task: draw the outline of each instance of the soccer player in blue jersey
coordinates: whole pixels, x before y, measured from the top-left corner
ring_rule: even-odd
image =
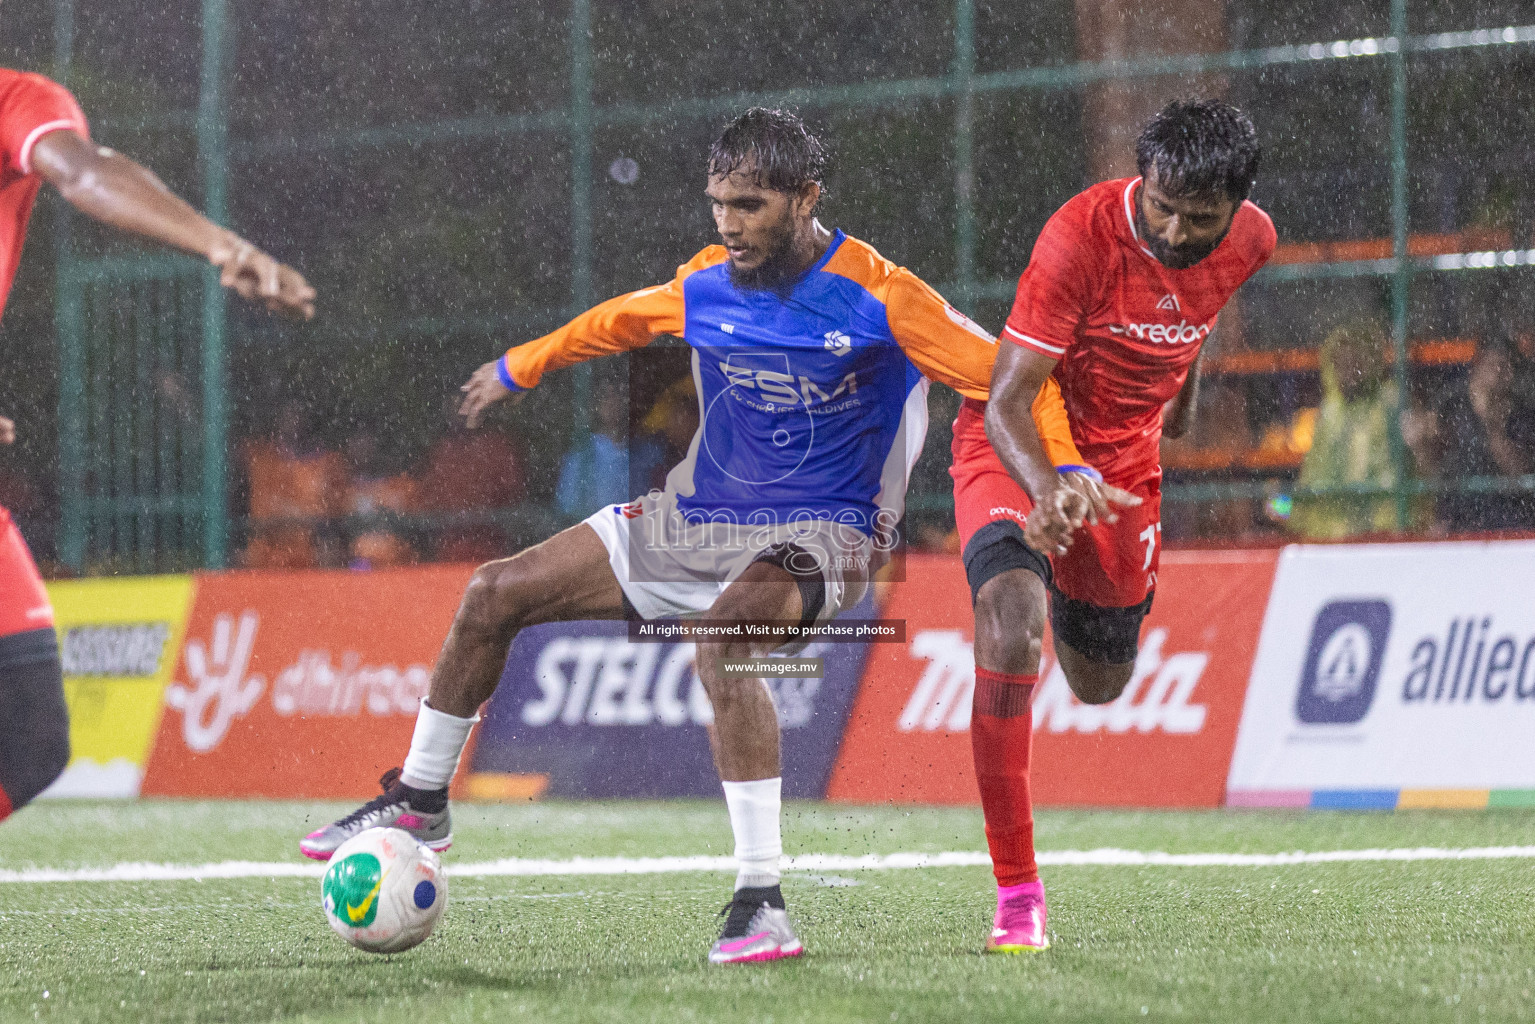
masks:
[[[638,349],[662,334],[681,336],[690,346],[701,421],[687,455],[659,490],[607,508],[538,545],[476,570],[439,658],[402,772],[385,775],[383,795],[301,841],[304,854],[321,860],[365,827],[404,827],[436,850],[451,844],[447,790],[480,708],[496,688],[514,635],[524,626],[562,620],[698,616],[717,622],[822,623],[858,602],[893,543],[909,475],[927,429],[926,391],[932,378],[977,398],[987,393],[995,340],[910,272],[816,218],[826,160],[822,145],[793,114],[753,108],[727,126],[709,155],[707,192],[721,240],[680,267],[672,281],[607,300],[550,335],[513,348],[474,373],[464,389],[462,412],[475,427],[489,406],[536,387],[546,372],[610,353]],[[725,638],[698,644],[697,670],[715,711],[711,739],[735,838],[738,873],[723,932],[708,956],[713,964],[772,960],[801,954],[780,890],[780,736],[772,699],[761,679],[724,675],[722,661],[764,655],[779,642]],[[1048,386],[1034,404],[1034,423],[1058,464],[1078,463],[1058,394]]]

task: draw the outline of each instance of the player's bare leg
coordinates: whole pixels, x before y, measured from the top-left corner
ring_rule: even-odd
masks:
[[[591,526],[581,523],[511,557],[480,565],[469,584],[432,673],[428,705],[447,715],[470,718],[493,693],[499,681],[512,641],[522,628],[540,623],[581,619],[615,619],[623,616],[623,595],[603,543]]]
[[[777,778],[780,773],[779,725],[769,690],[761,678],[724,675],[723,662],[766,655],[776,645],[733,641],[697,644],[697,672],[713,706],[714,720],[708,731],[721,782],[742,782]],[[757,562],[750,565],[713,605],[705,617],[718,621],[768,620],[798,622],[804,612],[799,583],[787,570],[766,562]]]
[[[345,840],[366,828],[387,825],[404,828],[436,851],[448,848],[452,840],[447,791],[482,705],[496,689],[513,640],[522,628],[539,623],[577,619],[614,619],[623,615],[623,593],[610,566],[608,552],[594,530],[583,522],[509,558],[481,565],[471,579],[433,672],[428,699],[422,705],[403,772],[392,770],[383,777],[384,793],[351,814],[305,837],[299,844],[304,855],[324,861]]]
[[[725,675],[724,662],[766,655],[776,645],[738,641],[697,644],[697,672],[713,706],[714,718],[709,734],[734,833],[738,873],[724,928],[708,957],[718,964],[773,960],[800,955],[804,950],[791,928],[780,886],[781,828],[780,732],[775,706],[762,678]],[[801,581],[781,565],[755,561],[728,587],[706,615],[716,621],[770,620],[800,622],[805,610]]]
[[[1028,675],[1037,674],[1042,653],[1042,637],[1047,607],[1046,587],[1038,575],[1026,569],[1013,569],[992,578],[980,588],[975,607],[975,659],[977,665],[992,671]]]
[[[1054,649],[1071,689],[1077,698],[1086,704],[1105,704],[1114,701],[1122,694],[1133,672],[1135,662],[1107,663],[1093,660],[1057,638],[1054,643]]]
[[[975,647],[976,678],[971,721],[972,748],[984,814],[986,835],[997,884],[997,907],[986,949],[991,952],[1017,953],[1047,949],[1045,900],[1035,861],[1029,776],[1032,735],[1031,699],[1038,679],[1047,602],[1046,586],[1038,574],[1019,567],[998,574],[979,586],[975,602]]]

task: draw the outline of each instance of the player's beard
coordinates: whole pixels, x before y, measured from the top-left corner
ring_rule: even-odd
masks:
[[[798,278],[803,269],[795,258],[794,248],[795,224],[791,217],[787,216],[769,240],[766,256],[755,268],[739,268],[734,261],[730,261],[729,267],[732,283],[738,288],[745,290],[758,290],[780,292]]]
[[[1136,226],[1143,244],[1159,262],[1170,269],[1189,269],[1207,257],[1217,248],[1229,232],[1230,226],[1211,242],[1205,244],[1174,246],[1151,234],[1140,203],[1136,202]]]

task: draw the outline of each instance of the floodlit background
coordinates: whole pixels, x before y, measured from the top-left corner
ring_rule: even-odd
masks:
[[[1282,243],[1271,266],[1240,293],[1206,350],[1202,412],[1192,438],[1165,445],[1168,542],[1252,543],[1303,537],[1461,534],[1535,529],[1535,317],[1530,311],[1535,196],[1528,177],[1535,58],[1535,3],[1300,0],[864,2],[440,2],[429,5],[161,0],[137,5],[7,0],[0,29],[0,62],[61,77],[79,95],[97,138],[146,162],[175,187],[304,272],[321,292],[314,322],[291,327],[211,297],[200,267],[105,237],[50,197],[41,203],[1,336],[7,362],[0,401],[21,423],[22,443],[0,462],[0,495],[55,574],[240,566],[370,566],[485,557],[521,546],[629,491],[595,472],[614,442],[631,452],[636,485],[672,458],[690,423],[675,385],[686,363],[661,357],[634,371],[617,359],[558,375],[478,437],[457,432],[445,414],[446,396],[479,364],[607,296],[663,280],[714,236],[702,194],[705,147],[724,121],[753,102],[800,110],[836,150],[823,220],[871,242],[995,332],[1044,219],[1085,184],[1131,172],[1135,128],[1168,97],[1218,93],[1250,110],[1267,150],[1254,199],[1274,217]],[[916,473],[907,536],[926,549],[949,545],[948,426],[957,396],[935,388],[931,434]],[[1340,348],[1366,352],[1366,383],[1330,413],[1322,344],[1335,331]],[[1355,437],[1370,457],[1342,452]]]

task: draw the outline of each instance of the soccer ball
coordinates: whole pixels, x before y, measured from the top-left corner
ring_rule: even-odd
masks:
[[[371,828],[353,837],[335,850],[322,881],[322,904],[332,929],[353,946],[371,953],[393,953],[407,950],[423,942],[431,933],[447,902],[447,884],[438,855],[404,830],[393,828]]]

